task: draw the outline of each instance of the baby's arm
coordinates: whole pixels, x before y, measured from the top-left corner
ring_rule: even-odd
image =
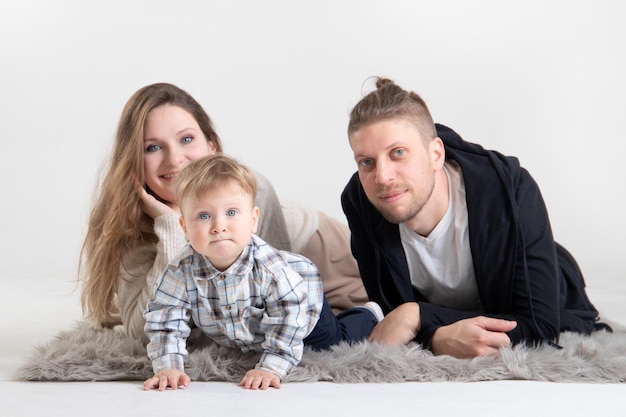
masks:
[[[322,304],[322,287],[317,270],[311,262],[297,257],[300,267],[298,271],[288,267],[283,268],[271,282],[270,288],[265,299],[265,310],[259,328],[266,335],[262,345],[264,352],[255,368],[246,373],[239,385],[249,389],[265,389],[269,387],[280,388],[281,379],[288,375],[297,365],[301,361],[303,350],[303,340],[316,324],[319,317],[319,310]],[[303,276],[308,277],[309,268],[317,279],[314,286],[309,287],[308,282],[304,280]],[[292,255],[285,255],[290,259]]]
[[[189,321],[190,317],[190,301],[186,290],[184,270],[181,259],[180,263],[167,268],[158,282],[155,290],[154,297],[148,304],[144,315],[145,319],[145,333],[150,342],[147,346],[147,353],[152,363],[155,376],[144,381],[144,390],[155,388],[162,391],[169,387],[175,389],[189,386],[190,377],[184,372],[184,359],[187,355],[186,341],[190,333]]]
[[[168,386],[175,390],[179,388],[186,388],[190,382],[190,378],[185,372],[175,369],[168,370],[164,370],[159,372],[154,376],[146,380],[143,386],[144,390],[157,389],[161,391],[165,390]]]
[[[270,387],[279,389],[281,386],[279,377],[275,374],[269,371],[264,370],[255,368],[248,371],[244,376],[238,385],[246,389],[252,389],[254,390],[259,389],[264,390]]]

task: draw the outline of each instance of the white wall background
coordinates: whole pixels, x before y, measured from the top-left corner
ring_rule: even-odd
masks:
[[[363,82],[371,75],[384,75],[423,95],[437,121],[453,127],[466,139],[519,157],[541,185],[553,222],[555,236],[577,256],[591,286],[603,280],[626,279],[626,233],[623,156],[626,126],[626,2],[618,0],[436,1],[401,0],[233,1],[90,1],[2,0],[0,7],[0,96],[1,168],[0,249],[2,286],[14,279],[43,276],[66,281],[73,279],[98,169],[109,151],[121,108],[134,90],[156,81],[171,81],[192,93],[213,118],[229,152],[268,176],[281,196],[308,202],[344,221],[338,195],[355,167],[345,133],[350,108],[360,99]]]

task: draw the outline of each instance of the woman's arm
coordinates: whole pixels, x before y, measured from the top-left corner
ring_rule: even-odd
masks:
[[[157,245],[147,242],[128,254],[121,268],[117,300],[121,319],[128,336],[146,343],[147,339],[144,333],[144,320],[143,315],[149,301],[151,300],[156,282],[163,274],[170,260],[179,254],[186,243],[183,231],[179,225],[179,214],[168,214],[157,217],[154,221],[154,231],[158,238]]]

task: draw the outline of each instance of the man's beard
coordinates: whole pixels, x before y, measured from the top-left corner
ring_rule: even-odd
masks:
[[[395,224],[399,224],[404,223],[412,219],[419,214],[432,195],[434,190],[434,180],[427,191],[427,195],[421,199],[414,198],[410,203],[406,209],[401,212],[397,212],[397,210],[390,209],[384,205],[374,204],[375,207],[388,222]]]

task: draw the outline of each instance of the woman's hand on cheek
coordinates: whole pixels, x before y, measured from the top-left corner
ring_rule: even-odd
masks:
[[[140,201],[141,206],[143,211],[147,214],[153,219],[159,216],[167,214],[179,214],[180,210],[176,204],[167,204],[159,200],[152,195],[148,193],[144,187],[137,183],[137,191]]]

